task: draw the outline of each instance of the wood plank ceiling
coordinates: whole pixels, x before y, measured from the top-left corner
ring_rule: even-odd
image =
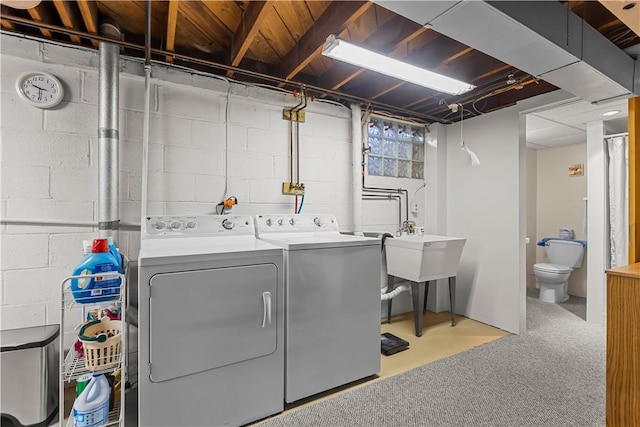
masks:
[[[151,7],[151,27],[150,48],[152,60],[196,69],[247,82],[264,84],[291,90],[305,86],[309,94],[345,103],[358,102],[366,106],[422,121],[447,123],[458,120],[461,116],[452,114],[445,104],[462,103],[469,115],[477,115],[512,105],[519,100],[555,90],[554,86],[368,1],[277,0],[257,1],[119,1],[61,0],[45,1],[26,9],[19,7],[20,0],[6,1],[1,6],[2,30],[93,48],[97,47],[98,24],[108,19],[118,25],[124,35],[123,54],[140,57],[145,57],[145,7]],[[331,34],[399,59],[473,83],[478,88],[462,96],[450,96],[321,56],[322,43]],[[640,37],[599,2],[589,1],[561,2],[622,49],[640,43]]]

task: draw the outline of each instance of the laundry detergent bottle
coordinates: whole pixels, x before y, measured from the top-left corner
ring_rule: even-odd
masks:
[[[75,400],[72,413],[75,427],[94,427],[103,426],[108,424],[110,388],[108,381],[103,374],[93,374],[91,379],[79,396]]]
[[[107,239],[108,243],[109,251],[114,258],[116,262],[117,270],[120,274],[124,272],[123,268],[122,257],[118,249],[115,245],[112,237],[110,235]]]
[[[95,276],[97,277],[76,278],[71,280],[71,288],[72,294],[76,302],[85,304],[113,300],[119,296],[120,290],[121,279],[117,277],[109,277]],[[73,271],[73,276],[82,276],[95,275],[100,273],[115,272],[121,271],[120,263],[116,259],[110,251],[107,239],[94,239],[92,245],[91,252],[85,256],[81,262]]]

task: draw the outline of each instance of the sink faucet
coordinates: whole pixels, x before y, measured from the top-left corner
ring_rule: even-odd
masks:
[[[404,221],[403,221],[401,226],[398,230],[397,235],[398,236],[402,235],[402,233],[411,234],[415,234],[416,225],[414,221],[406,220]]]

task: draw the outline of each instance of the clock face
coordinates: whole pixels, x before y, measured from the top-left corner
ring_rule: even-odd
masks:
[[[63,87],[61,83],[57,78],[50,74],[42,72],[30,72],[21,75],[16,82],[16,89],[23,99],[32,105],[41,108],[50,108],[59,104],[62,100],[64,95]]]

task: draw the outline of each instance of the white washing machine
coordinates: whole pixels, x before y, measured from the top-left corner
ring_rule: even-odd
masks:
[[[286,336],[285,375],[285,399],[288,403],[376,374],[380,368],[380,290],[379,286],[380,268],[380,240],[339,233],[337,219],[332,215],[287,215],[276,214],[256,216],[256,230],[259,238],[285,248],[285,332]]]
[[[283,249],[256,239],[253,219],[249,216],[148,217],[144,223],[139,260],[139,295],[138,370],[139,426],[206,426],[241,425],[282,411],[284,398],[284,287]]]

